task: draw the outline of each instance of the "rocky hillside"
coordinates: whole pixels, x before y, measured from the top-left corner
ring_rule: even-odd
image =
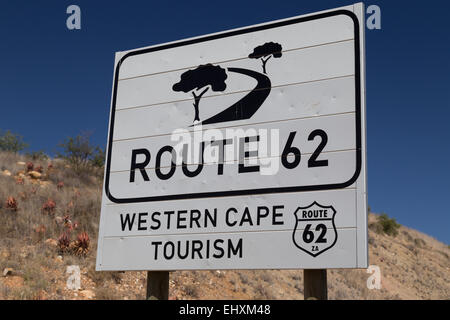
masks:
[[[95,272],[96,246],[101,194],[101,171],[89,167],[74,169],[61,161],[45,159],[32,159],[14,154],[0,153],[0,275],[0,299],[143,299],[145,295],[146,272]],[[393,230],[384,228],[378,215],[370,214],[369,227],[370,264],[379,266],[381,271],[381,289],[367,289],[367,280],[370,275],[364,270],[328,270],[329,299],[450,299],[450,293],[450,250],[448,246],[418,231],[394,224]],[[173,272],[170,276],[170,299],[303,299],[303,270],[261,270],[255,271],[237,270],[233,271],[191,271]],[[66,283],[68,279],[67,266],[79,265],[81,273],[81,289],[75,291],[67,289]]]

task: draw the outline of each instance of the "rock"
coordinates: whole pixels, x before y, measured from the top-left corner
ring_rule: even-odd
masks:
[[[36,171],[31,171],[27,174],[30,174],[28,175],[34,179],[40,179],[42,176],[42,174]]]
[[[49,240],[48,238],[45,242],[46,245],[53,247],[57,247],[58,243],[57,240],[49,238]]]
[[[7,176],[11,176],[12,175],[10,171],[8,170],[4,170],[3,173],[3,175]]]
[[[14,271],[14,269],[10,268],[5,268],[3,271],[3,276],[5,277],[11,275],[13,275]]]
[[[40,179],[39,183],[42,188],[45,188],[51,184],[51,182],[49,181],[41,181]]]
[[[22,161],[20,161],[16,163],[18,164],[16,165],[26,165],[26,163]]]
[[[10,258],[11,255],[9,251],[5,250],[3,250],[0,255],[0,257],[1,257],[6,260],[6,259]]]
[[[64,221],[64,218],[59,216],[57,216],[54,218],[57,225],[63,225]]]
[[[82,297],[87,299],[91,299],[95,298],[95,294],[92,290],[86,289],[87,290],[83,290],[79,292]]]

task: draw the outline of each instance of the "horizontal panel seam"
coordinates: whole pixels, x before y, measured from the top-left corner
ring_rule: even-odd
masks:
[[[349,112],[344,112],[331,114],[317,115],[294,118],[276,120],[257,122],[246,124],[238,124],[230,126],[218,127],[203,129],[206,130],[212,129],[217,130],[231,128],[236,128],[234,127],[240,128],[255,125],[275,123],[282,122],[302,120],[313,119],[317,119],[325,117],[331,117],[338,116],[342,115],[355,114],[355,111],[347,111]],[[163,133],[165,134],[160,134],[144,136],[140,137],[133,138],[113,139],[111,143],[126,141],[137,140],[147,138],[157,137],[168,136],[172,135],[172,133]],[[189,127],[185,128],[188,133],[194,133],[195,129],[189,130]],[[177,129],[179,128],[174,128]]]
[[[322,190],[308,191],[303,191],[302,194],[307,194],[329,192],[350,192],[348,191],[356,192],[356,187],[345,187],[347,188],[333,189]],[[246,195],[236,195],[232,196],[221,196],[211,197],[207,199],[219,199],[242,198],[247,198],[250,196]],[[111,207],[125,207],[130,205],[129,203],[120,203],[108,202],[110,203],[105,203],[106,206]],[[272,193],[268,193],[264,194],[264,197],[268,196],[268,197],[280,194],[276,192]],[[298,196],[298,192],[287,192],[283,194],[289,195],[289,194]],[[198,200],[193,199],[185,199],[179,201],[200,201],[197,199]],[[142,205],[149,204],[147,203],[139,203],[137,204],[135,203],[131,205]],[[254,195],[254,197],[261,197],[261,195]]]
[[[271,88],[280,88],[298,85],[300,85],[319,82],[332,80],[339,79],[354,77],[356,75],[354,74],[348,74],[340,76],[331,77],[312,80],[290,83],[286,84],[282,84],[274,86],[271,86]],[[156,103],[143,105],[128,107],[123,107],[119,109],[116,108],[116,112],[120,112],[124,111],[144,108],[153,107],[161,105],[176,103],[187,102],[193,100],[192,96],[191,98],[187,99],[182,99]],[[262,89],[250,90],[243,90],[231,92],[224,93],[218,94],[206,95],[201,99],[206,99],[231,95],[249,92],[254,91],[263,91],[268,89],[266,88],[260,88]]]
[[[322,151],[321,154],[329,154],[343,152],[356,151],[356,147],[351,149],[342,149],[336,150]],[[244,159],[248,160],[257,160],[272,159],[281,158],[282,154],[274,156],[266,157],[248,157]],[[233,159],[235,160],[230,160],[222,162],[221,161],[220,164],[238,164],[239,163],[239,159]],[[110,173],[117,173],[130,172],[130,170],[110,170]],[[204,162],[203,165],[212,165],[219,164],[219,163],[220,162]],[[187,166],[195,166],[199,165],[199,163],[188,163]],[[315,152],[310,152],[306,153],[301,153],[302,156],[310,155],[314,153]],[[172,167],[171,165],[168,165],[164,166],[160,166],[159,168],[163,169]],[[156,168],[157,167],[145,167],[145,170],[152,170]],[[178,168],[183,166],[184,165],[178,164],[174,167]],[[139,169],[134,170],[139,172]]]
[[[103,236],[103,239],[129,238],[150,238],[155,237],[176,236],[180,236],[203,235],[214,235],[225,234],[223,235],[230,234],[256,233],[283,232],[293,232],[293,227],[288,229],[274,230],[248,230],[244,231],[240,230],[223,232],[224,231],[212,232],[208,232],[180,233],[162,234],[158,234],[150,235],[152,234],[133,235],[111,236]],[[355,227],[336,227],[336,230],[348,230],[357,229],[356,225]],[[327,228],[327,230],[335,230],[332,228]],[[303,229],[297,228],[296,230],[305,230]]]
[[[196,65],[192,66],[191,64],[191,66],[180,68],[164,71],[146,74],[137,76],[121,78],[119,77],[118,81],[122,81],[133,80],[133,79],[147,77],[155,75],[168,73],[186,70],[197,67]],[[281,53],[289,52],[298,50],[298,51],[317,47],[336,44],[346,42],[354,41],[354,38],[349,38],[341,40],[335,41],[320,44],[308,46],[289,49],[287,50],[282,50]],[[209,63],[216,64],[220,64],[237,61],[242,60],[250,60],[250,58],[246,57],[240,57],[242,58],[238,58],[226,60],[215,62],[211,62]]]

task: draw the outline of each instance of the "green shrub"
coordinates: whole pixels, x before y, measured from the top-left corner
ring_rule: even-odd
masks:
[[[105,160],[105,152],[101,147],[97,146],[94,150],[93,156],[92,157],[90,161],[93,166],[96,167],[101,168],[104,166]]]
[[[48,159],[48,157],[43,150],[38,150],[40,151],[34,151],[26,153],[25,155],[35,161],[39,161],[39,160],[43,161]]]
[[[375,227],[375,231],[379,233],[384,233],[391,236],[395,236],[394,237],[398,235],[398,229],[400,228],[400,224],[398,224],[394,218],[389,218],[387,214],[384,213],[377,217],[377,223]]]
[[[23,143],[23,137],[17,134],[12,133],[12,132],[8,130],[4,133],[0,133],[0,151],[5,151],[10,152],[17,153],[28,147],[28,143],[27,145],[24,141]]]
[[[69,137],[62,142],[58,146],[63,150],[57,152],[57,157],[63,159],[71,165],[75,171],[82,171],[86,169],[93,168],[102,167],[104,163],[105,155],[103,149],[98,146],[94,146],[90,141],[90,137],[89,134],[83,133],[74,137]]]

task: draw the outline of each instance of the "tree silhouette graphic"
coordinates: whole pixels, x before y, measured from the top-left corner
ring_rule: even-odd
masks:
[[[182,74],[179,82],[173,85],[172,89],[177,92],[181,91],[186,93],[192,91],[192,95],[194,96],[194,104],[195,114],[194,121],[200,121],[199,112],[199,103],[202,96],[211,88],[212,91],[224,91],[226,88],[225,80],[228,78],[225,70],[219,66],[215,66],[211,64],[199,65],[196,69],[186,71]],[[202,88],[203,90],[199,92]]]
[[[255,47],[253,51],[248,57],[250,58],[257,59],[261,59],[262,63],[263,71],[264,74],[266,74],[266,64],[269,59],[273,56],[275,58],[280,58],[282,55],[282,48],[281,44],[272,42],[268,42],[263,45]]]

